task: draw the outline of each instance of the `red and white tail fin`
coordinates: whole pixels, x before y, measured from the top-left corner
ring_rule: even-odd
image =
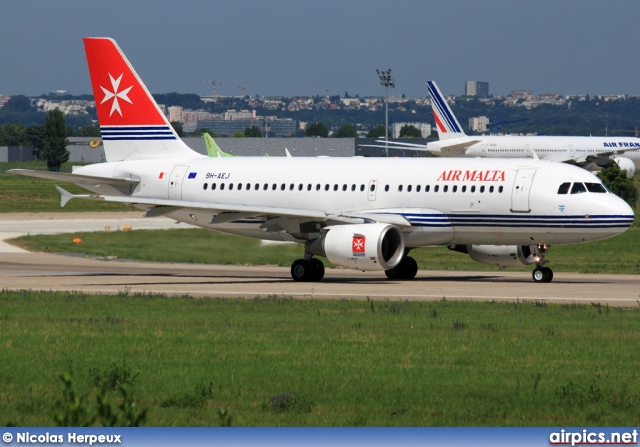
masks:
[[[466,135],[463,130],[441,92],[434,81],[427,81],[428,88],[431,99],[431,103],[435,121],[440,141],[441,140],[465,137]]]
[[[201,156],[182,142],[133,68],[122,51],[112,38],[84,38],[84,43],[106,158],[108,162],[125,160],[171,158],[193,158]]]

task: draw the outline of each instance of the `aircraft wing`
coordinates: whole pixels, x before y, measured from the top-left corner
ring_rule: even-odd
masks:
[[[140,181],[139,179],[131,177],[108,177],[81,175],[76,174],[24,169],[12,169],[5,172],[9,173],[32,177],[61,181],[71,183],[85,184],[89,185],[106,184],[117,186],[124,186],[137,185]]]
[[[61,194],[61,206],[65,206],[69,200],[77,198],[122,203],[148,210],[144,217],[153,217],[165,215],[178,211],[187,212],[210,212],[212,216],[209,224],[217,224],[250,217],[263,217],[267,218],[265,225],[269,223],[285,230],[291,227],[291,223],[312,222],[327,222],[331,224],[356,224],[378,222],[387,223],[402,227],[410,227],[411,225],[404,217],[398,214],[390,214],[359,212],[355,213],[345,212],[328,213],[318,210],[235,204],[229,204],[146,198],[136,198],[128,196],[116,196],[97,194],[84,194],[74,195],[60,187],[55,187]],[[268,227],[264,229],[269,232]]]
[[[557,162],[561,162],[573,164],[580,166],[585,165],[592,162],[605,161],[609,159],[609,157],[623,153],[623,151],[610,151],[608,152],[602,152],[597,154],[591,155],[582,155],[573,157],[566,154],[561,154],[547,156],[543,159]]]
[[[418,151],[437,152],[441,153],[458,152],[482,141],[479,139],[455,138],[457,139],[444,140],[440,140],[439,145],[430,150],[428,145],[393,141],[388,144],[383,140],[376,140],[376,143],[380,143],[380,145],[361,145],[365,147],[372,147],[383,148],[387,147],[393,149],[410,149]],[[435,142],[431,143],[435,146]]]

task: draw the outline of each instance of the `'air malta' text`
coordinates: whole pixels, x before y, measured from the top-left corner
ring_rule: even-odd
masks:
[[[468,171],[454,170],[444,171],[437,179],[439,181],[483,181],[488,182],[505,181],[505,171],[497,170],[474,171],[466,170]]]

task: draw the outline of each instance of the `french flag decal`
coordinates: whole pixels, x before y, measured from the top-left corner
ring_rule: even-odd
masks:
[[[365,254],[365,236],[357,234],[354,234],[352,242],[352,248],[353,256],[364,256]]]
[[[190,172],[188,176],[188,179],[195,179],[197,174],[196,172]]]

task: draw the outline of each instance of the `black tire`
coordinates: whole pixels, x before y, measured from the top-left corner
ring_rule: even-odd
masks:
[[[312,266],[310,262],[305,259],[299,259],[294,261],[291,267],[291,275],[294,281],[298,281],[303,282],[309,281],[313,276],[312,271]]]
[[[312,258],[310,262],[311,264],[311,270],[313,274],[313,279],[312,277],[311,281],[320,281],[323,279],[325,272],[325,268],[323,263],[319,259],[313,258]]]
[[[544,267],[536,267],[532,273],[532,277],[533,281],[537,283],[541,283],[548,282],[547,277],[548,279],[548,274],[545,269]]]
[[[414,258],[408,256],[403,259],[401,263],[402,267],[403,265],[402,272],[403,272],[402,279],[410,280],[415,278],[418,271],[418,267],[417,263]]]
[[[399,266],[397,266],[393,268],[388,270],[385,270],[385,275],[386,275],[388,279],[394,280],[401,279],[400,276]]]
[[[553,271],[548,267],[543,267],[542,270],[544,270],[546,277],[545,281],[543,282],[551,282],[553,278]]]

